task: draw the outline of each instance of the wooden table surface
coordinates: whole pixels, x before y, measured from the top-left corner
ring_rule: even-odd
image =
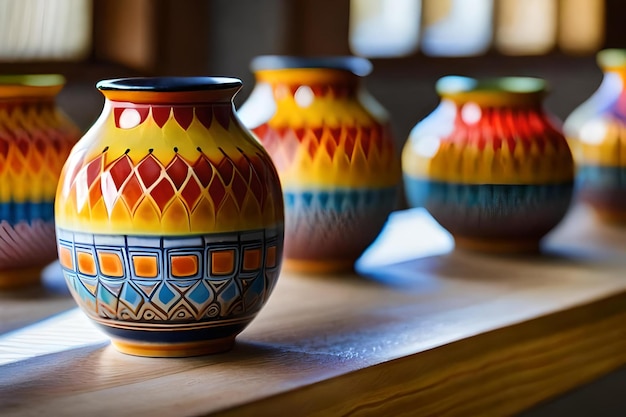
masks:
[[[451,252],[451,239],[421,209],[394,213],[380,238],[359,262],[360,275],[309,276],[283,273],[268,303],[252,324],[238,337],[236,347],[230,353],[195,358],[175,359],[138,358],[117,353],[75,307],[64,288],[57,268],[51,266],[42,289],[0,295],[0,416],[56,415],[73,416],[110,416],[295,415],[498,415],[515,413],[609,372],[626,363],[626,229],[610,228],[597,223],[586,209],[578,207],[547,240],[542,256],[493,257],[467,252]],[[59,313],[41,322],[34,322],[55,313]]]

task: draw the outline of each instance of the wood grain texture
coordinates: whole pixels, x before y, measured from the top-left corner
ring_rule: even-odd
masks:
[[[185,359],[139,358],[120,354],[105,342],[35,357],[0,366],[0,415],[7,416],[39,415],[53,410],[64,415],[196,416],[201,415],[508,415],[598,377],[626,363],[626,230],[612,229],[596,223],[585,209],[577,209],[548,241],[542,257],[492,257],[465,252],[448,253],[449,238],[418,210],[395,214],[383,236],[361,265],[367,276],[346,275],[326,277],[284,274],[269,302],[256,320],[238,338],[234,350],[227,354]],[[23,330],[36,338],[53,331],[61,337],[87,337],[90,330],[75,331],[52,318],[41,327]],[[0,353],[16,349],[8,335],[0,338]]]
[[[28,287],[10,290],[0,290],[0,335],[27,325],[61,312],[71,309],[76,305],[64,283],[57,263],[45,268],[42,272],[41,283]]]

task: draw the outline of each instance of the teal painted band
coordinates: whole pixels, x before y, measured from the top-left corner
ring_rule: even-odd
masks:
[[[583,165],[578,168],[577,177],[577,188],[586,188],[588,187],[598,190],[606,189],[604,190],[626,189],[626,167],[613,167],[590,165]]]
[[[524,239],[539,239],[557,225],[567,212],[572,198],[573,190],[573,182],[557,184],[535,185],[509,185],[493,184],[471,185],[426,181],[405,176],[407,198],[411,205],[425,207],[440,224],[454,235],[463,236],[467,238]]]
[[[462,207],[483,207],[487,209],[496,207],[500,210],[506,207],[513,209],[519,208],[520,205],[533,206],[540,203],[545,199],[567,199],[571,198],[573,183],[569,182],[556,184],[533,185],[503,184],[463,184],[432,181],[406,176],[404,178],[407,198],[410,204],[415,207],[425,207],[429,200]]]
[[[24,202],[24,203],[8,202],[4,203],[0,203],[0,220],[5,221],[12,225],[13,225],[23,222],[29,223],[35,220],[41,220],[47,222],[54,222],[54,202]]]

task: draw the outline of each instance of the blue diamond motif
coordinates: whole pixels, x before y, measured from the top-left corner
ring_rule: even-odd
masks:
[[[128,283],[126,283],[123,288],[120,294],[120,300],[131,307],[137,313],[138,308],[143,302],[143,298],[140,293],[136,290]]]
[[[303,194],[302,192],[302,197],[305,207],[310,207],[312,204],[313,197],[313,193],[311,192],[304,192]]]
[[[101,285],[99,285],[97,295],[99,300],[114,310],[117,303],[117,297],[113,294],[105,287]]]
[[[174,299],[176,295],[168,286],[164,285],[160,288],[160,289],[158,293],[158,299],[163,305],[167,305],[168,304]]]

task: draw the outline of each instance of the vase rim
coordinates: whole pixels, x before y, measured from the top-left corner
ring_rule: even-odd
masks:
[[[300,56],[278,55],[263,55],[255,57],[251,62],[250,67],[253,72],[265,70],[300,69],[331,69],[347,71],[361,77],[368,75],[372,70],[372,64],[368,59],[361,57],[348,55],[342,56]]]
[[[547,92],[548,84],[543,78],[516,76],[499,77],[487,78],[476,78],[452,75],[440,78],[436,84],[436,89],[438,93],[448,95],[477,92],[486,93],[491,93],[534,94]]]
[[[4,75],[0,75],[0,86],[13,86],[36,87],[54,87],[64,85],[66,81],[65,77],[59,74],[8,74]]]
[[[626,49],[614,48],[608,48],[600,51],[596,55],[598,64],[600,67],[609,69],[610,68],[626,68]]]
[[[174,92],[209,91],[234,89],[238,89],[242,86],[242,82],[239,78],[229,77],[195,76],[163,76],[161,77],[133,77],[102,80],[96,83],[96,88],[101,91],[156,92],[163,93]]]

